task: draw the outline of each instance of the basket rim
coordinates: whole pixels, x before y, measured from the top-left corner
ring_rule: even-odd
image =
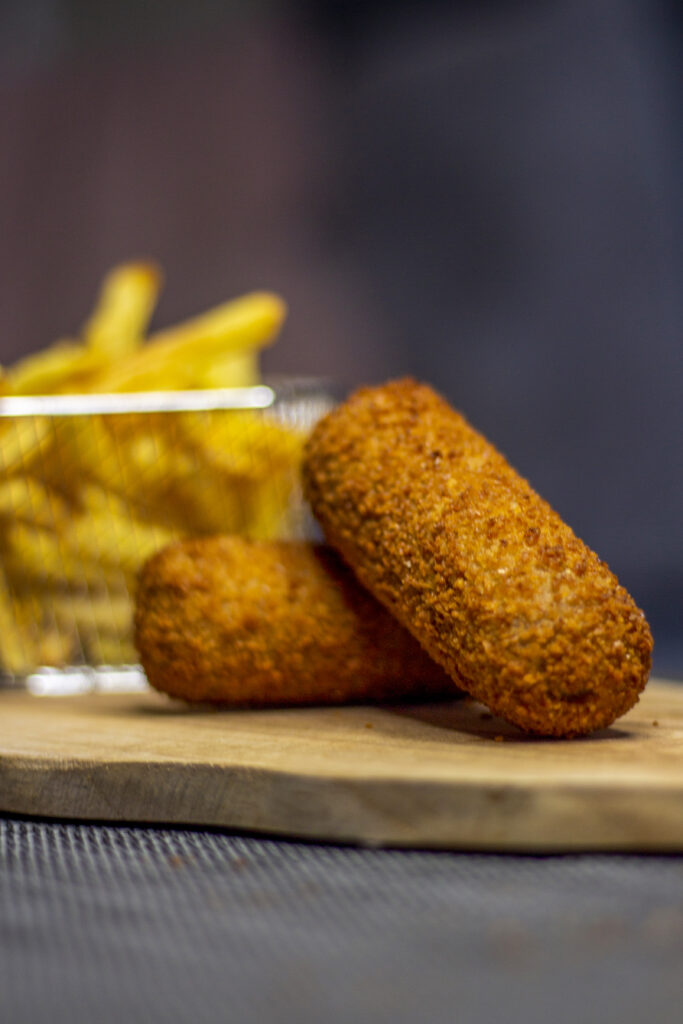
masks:
[[[255,386],[212,389],[169,390],[111,393],[88,393],[12,396],[0,396],[0,419],[42,416],[81,416],[103,414],[151,413],[194,411],[268,409],[281,400],[299,400],[324,394],[329,382],[317,378],[279,377]]]

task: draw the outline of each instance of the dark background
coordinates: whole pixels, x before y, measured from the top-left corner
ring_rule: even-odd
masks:
[[[681,21],[677,6],[664,0],[547,0],[543,2],[276,2],[4,0],[0,3],[0,361],[5,363],[79,329],[104,271],[117,261],[148,255],[162,263],[168,281],[155,323],[164,325],[254,287],[276,289],[290,302],[290,316],[282,338],[263,361],[267,371],[331,375],[349,385],[412,373],[436,385],[482,430],[609,564],[647,612],[655,632],[655,670],[683,677],[683,348],[681,338]]]

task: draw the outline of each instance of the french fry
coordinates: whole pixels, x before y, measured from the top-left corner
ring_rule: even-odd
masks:
[[[125,500],[109,489],[96,482],[84,482],[79,491],[79,504],[82,515],[94,514],[99,515],[106,514],[111,511],[119,517],[126,515],[127,505]]]
[[[133,607],[132,598],[126,590],[93,590],[88,594],[58,592],[48,595],[57,633],[72,638],[72,652],[75,651],[74,637],[82,647],[81,654],[89,664],[110,664],[135,663],[138,657],[133,653],[132,634],[132,621]]]
[[[241,387],[250,387],[260,383],[259,354],[257,350],[251,349],[245,352],[229,353],[208,361],[197,369],[196,375],[197,387],[213,389]]]
[[[85,558],[79,553],[68,547],[61,535],[15,522],[8,530],[6,536],[8,548],[5,554],[5,567],[9,576],[25,582],[30,581],[38,588],[64,585],[78,588],[85,586],[99,587],[107,583],[114,586],[120,586],[123,578],[122,570],[112,565]]]
[[[43,627],[38,642],[38,659],[35,665],[44,666],[66,666],[80,661],[83,655],[79,635],[74,631],[66,632],[52,625]]]
[[[147,416],[91,416],[86,423],[76,418],[63,420],[58,429],[59,458],[45,468],[46,478],[56,483],[55,478],[77,483],[76,501],[87,506],[87,495],[95,493],[87,487],[93,484],[118,499],[118,508],[124,510],[131,507],[145,519],[160,519],[161,523],[177,522],[176,511],[169,502],[170,482],[177,473],[195,474],[197,465],[190,465],[189,454],[175,449],[172,438],[162,431],[163,425],[169,423],[168,418]],[[100,498],[101,506],[113,508],[112,502],[106,503]]]
[[[5,572],[0,568],[0,668],[11,675],[24,675],[39,662],[39,649],[29,623],[19,621]]]
[[[130,579],[134,579],[139,568],[144,561],[162,547],[177,538],[177,534],[161,526],[142,522],[129,515],[120,518],[112,513],[77,517],[60,536],[61,548],[69,555],[81,560],[86,564],[96,564],[102,568],[119,569]]]
[[[63,417],[54,422],[54,444],[41,460],[41,469],[46,479],[55,487],[60,481],[76,498],[87,482],[111,481],[111,490],[117,491],[120,476],[122,471],[120,454],[108,428],[105,416],[93,416],[85,417]]]
[[[272,540],[292,532],[293,523],[289,521],[289,507],[297,479],[291,470],[280,470],[268,478],[251,484],[246,497],[245,521],[242,532],[251,539]]]
[[[156,304],[161,284],[161,273],[157,267],[148,263],[129,263],[115,268],[105,277],[95,310],[84,329],[84,339],[89,350],[104,355],[108,361],[124,358],[139,347]]]
[[[51,436],[51,426],[49,420],[44,417],[32,417],[28,418],[0,419],[0,472],[7,475],[30,469],[35,459],[49,447]]]
[[[114,664],[137,660],[131,644],[131,597],[141,563],[160,547],[185,534],[235,532],[256,537],[275,537],[295,526],[287,517],[288,498],[294,491],[305,432],[281,424],[267,414],[247,409],[208,412],[39,416],[0,421],[0,666],[21,673],[36,665],[86,661],[92,664]],[[114,268],[104,280],[94,309],[78,340],[63,340],[7,369],[0,368],[0,396],[238,387],[259,384],[259,351],[274,340],[287,310],[281,298],[259,291],[224,304],[186,322],[144,338],[161,287],[161,274],[153,264],[131,262]]]
[[[203,532],[219,529],[222,524],[217,512],[219,503],[212,505],[207,491],[222,482],[196,459],[195,454],[179,443],[176,434],[178,417],[118,416],[109,421],[104,417],[91,417],[87,433],[78,422],[64,420],[59,433],[59,465],[46,466],[46,477],[80,481],[72,498],[85,515],[103,513],[123,519],[132,515],[145,522],[184,532],[192,530]]]
[[[27,475],[23,476],[19,475],[5,479],[0,479],[0,519],[13,520],[48,529],[57,529],[59,525],[67,522],[70,514],[70,509],[64,498],[37,479]]]
[[[61,340],[44,350],[23,359],[5,372],[5,385],[7,393],[19,395],[78,392],[92,388],[94,380],[107,371],[113,361],[130,354],[139,345],[157,299],[161,278],[159,271],[151,265],[130,263],[116,268],[105,278],[97,306],[84,330],[84,341]]]
[[[7,371],[9,393],[15,395],[53,394],[57,393],[76,392],[86,389],[96,374],[104,370],[107,364],[106,353],[91,349],[79,342],[65,340],[57,342],[49,348],[24,358]]]
[[[210,363],[231,353],[259,349],[273,341],[286,314],[286,306],[280,298],[269,293],[256,292],[224,304],[198,317],[152,336],[145,345],[122,362],[99,376],[93,389],[100,391],[120,391],[157,390],[170,387],[189,388],[201,385],[202,376]]]
[[[139,659],[132,640],[120,636],[114,633],[101,633],[85,636],[84,641],[85,653],[89,664],[113,666],[118,665],[136,665]]]
[[[13,604],[16,624],[31,645],[31,662],[26,664],[18,674],[26,675],[39,666],[62,666],[78,662],[82,656],[79,634],[73,622],[58,624],[53,613],[50,591],[45,591],[38,587],[26,587],[26,581],[13,581]]]
[[[132,601],[128,592],[123,590],[118,591],[112,590],[94,590],[86,595],[81,594],[53,593],[50,602],[57,625],[67,627],[73,624],[77,627],[79,635],[88,636],[104,633],[113,633],[117,635],[127,635],[130,631],[132,623]]]
[[[284,465],[295,466],[300,459],[305,439],[305,432],[282,426],[262,413],[232,410],[184,414],[178,425],[180,437],[193,452],[198,462],[228,476],[256,480],[266,478],[276,469]]]

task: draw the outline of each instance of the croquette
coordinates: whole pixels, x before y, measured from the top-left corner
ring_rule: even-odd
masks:
[[[652,638],[644,615],[613,574],[481,434],[429,387],[404,378],[378,387],[361,389],[317,423],[307,443],[303,468],[305,492],[328,540],[371,592],[469,694],[524,731],[549,736],[577,736],[605,727],[633,706],[646,683],[651,665]]]
[[[264,706],[369,702],[441,695],[455,698],[459,694],[450,676],[427,656],[415,639],[360,585],[332,549],[303,542],[260,542],[225,536],[177,542],[160,551],[145,564],[140,576],[136,599],[135,638],[143,668],[152,687],[178,698],[236,706]]]

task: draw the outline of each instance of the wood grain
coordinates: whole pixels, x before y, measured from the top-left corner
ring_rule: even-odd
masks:
[[[0,693],[0,809],[6,812],[94,820],[207,825],[309,838],[377,845],[531,851],[683,849],[683,686],[652,681],[635,709],[609,729],[577,741],[533,739],[489,715],[481,705],[469,700],[444,704],[228,712],[188,708],[155,693],[43,698],[12,692]]]

